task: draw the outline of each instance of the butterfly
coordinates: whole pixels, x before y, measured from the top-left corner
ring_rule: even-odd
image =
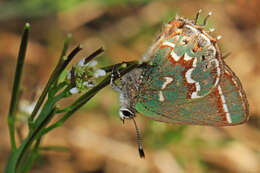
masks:
[[[133,70],[122,77],[119,86],[112,82],[112,87],[120,93],[120,104],[119,115],[122,121],[128,118],[133,118],[138,113],[158,121],[176,124],[207,125],[214,126],[228,126],[237,125],[246,122],[249,117],[249,107],[245,92],[242,87],[240,80],[228,66],[225,62],[220,51],[217,43],[220,38],[215,38],[210,35],[210,32],[205,29],[206,20],[210,14],[204,19],[204,25],[197,25],[198,13],[194,22],[181,17],[176,17],[167,24],[157,39],[143,56],[142,61],[148,64]]]

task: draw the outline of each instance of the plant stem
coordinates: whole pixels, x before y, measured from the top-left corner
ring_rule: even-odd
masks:
[[[108,85],[110,84],[111,75],[109,75],[101,82],[95,87],[80,97],[73,103],[70,106],[66,114],[60,119],[50,126],[43,130],[41,136],[56,128],[60,126],[76,111],[84,105],[88,101],[94,96],[102,89]],[[134,68],[138,67],[138,65],[137,63],[133,63],[121,71],[120,70],[120,75],[122,76],[127,73],[134,69]],[[115,76],[115,78],[118,78],[118,76]]]
[[[69,148],[62,146],[42,146],[44,147],[39,147],[39,150],[44,151],[53,151],[62,152],[66,152],[70,151]]]
[[[39,110],[48,92],[48,90],[53,82],[56,76],[57,76],[57,72],[60,66],[61,66],[61,62],[63,62],[64,57],[66,54],[68,47],[71,36],[72,35],[68,35],[66,38],[64,45],[59,61],[51,75],[50,80],[49,78],[48,82],[45,87],[35,106],[31,115],[29,118],[28,123],[29,123],[29,127],[31,127],[34,117],[35,117]]]
[[[8,118],[8,123],[10,139],[11,143],[12,151],[13,153],[16,149],[15,130],[15,115],[17,107],[19,94],[20,92],[20,86],[22,74],[25,58],[26,50],[28,42],[29,32],[30,28],[30,24],[28,23],[26,23],[24,29],[20,46],[17,62],[14,81],[13,83],[12,96],[11,100]]]
[[[65,54],[68,47],[68,42],[69,44],[70,37],[68,36],[65,42],[63,52],[62,50],[62,54],[58,63],[51,75],[51,76],[46,85],[40,97],[37,102],[35,107],[30,117],[28,123],[29,121],[29,127],[31,127],[33,123],[34,118],[38,112],[49,90],[51,86],[58,78],[60,74],[66,67],[73,58],[82,48],[81,46],[77,46],[68,56],[65,60]]]
[[[96,57],[103,52],[104,52],[104,51],[103,47],[101,47],[98,49],[86,58],[85,59],[84,64],[86,64],[92,60]]]
[[[20,164],[23,159],[26,155],[27,152],[34,140],[38,138],[41,130],[45,127],[50,120],[50,119],[47,118],[38,125],[33,131],[29,132],[28,136],[27,136],[19,147],[16,151],[16,152],[12,154],[9,160],[4,172],[7,173],[14,173],[18,172],[20,173],[19,169],[21,166]],[[55,114],[56,108],[53,108],[47,117],[51,118]]]
[[[116,64],[104,67],[100,68],[106,71],[106,72],[110,72],[114,69],[113,68],[115,69],[119,67],[124,64],[126,64],[126,66],[129,66],[133,64],[138,64],[138,62],[136,61],[131,61],[127,62],[123,62]]]
[[[32,149],[27,152],[32,152],[29,155],[28,159],[25,162],[22,166],[24,167],[20,169],[22,169],[22,173],[25,173],[29,171],[33,165],[35,161],[39,154],[39,149],[41,138],[38,138],[34,145]]]

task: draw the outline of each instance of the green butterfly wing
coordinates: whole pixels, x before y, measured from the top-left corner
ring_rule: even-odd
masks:
[[[158,121],[180,124],[210,125],[219,126],[236,125],[245,122],[248,118],[249,115],[248,110],[248,105],[244,90],[243,90],[239,80],[227,65],[224,64],[224,72],[219,83],[216,87],[212,88],[210,92],[202,97],[195,99],[187,99],[187,88],[182,84],[180,75],[181,67],[174,68],[172,73],[175,80],[165,90],[161,91],[165,99],[163,102],[159,101],[159,96],[158,91],[163,83],[158,84],[164,75],[169,75],[167,68],[161,68],[157,66],[149,70],[150,78],[151,79],[145,82],[152,87],[144,89],[140,91],[140,97],[136,104],[136,109],[138,112],[143,114]]]

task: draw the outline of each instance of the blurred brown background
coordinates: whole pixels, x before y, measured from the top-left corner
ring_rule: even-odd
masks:
[[[105,53],[98,58],[100,65],[106,65],[140,58],[162,27],[162,24],[167,22],[177,14],[187,18],[194,18],[197,11],[203,8],[200,23],[210,10],[214,15],[209,19],[208,26],[217,28],[213,35],[223,35],[219,43],[223,54],[231,52],[231,56],[225,60],[241,80],[249,101],[251,118],[248,123],[239,126],[220,128],[200,126],[184,126],[160,123],[140,116],[136,119],[142,134],[146,158],[140,159],[137,150],[135,130],[132,122],[126,122],[123,126],[118,116],[118,95],[108,87],[95,96],[82,110],[78,112],[61,127],[52,132],[45,137],[42,145],[46,146],[51,145],[64,146],[69,148],[68,152],[44,151],[31,171],[33,173],[53,172],[62,173],[134,173],[156,172],[163,173],[227,173],[260,173],[260,46],[260,0],[254,0],[163,0],[159,1],[139,0],[67,0],[47,1],[35,0],[0,0],[0,96],[1,100],[0,109],[0,169],[2,170],[8,158],[10,147],[7,123],[7,116],[14,72],[21,34],[25,21],[32,25],[23,81],[23,94],[21,99],[32,102],[40,89],[44,86],[60,54],[66,34],[72,33],[72,42],[70,49],[80,43],[84,44],[84,49],[77,58],[87,55],[101,46],[105,47]],[[18,124],[21,126],[26,122],[22,121]]]

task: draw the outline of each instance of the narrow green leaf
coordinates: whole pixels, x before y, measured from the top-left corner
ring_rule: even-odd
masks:
[[[44,147],[39,147],[39,150],[44,151],[51,151],[64,152],[68,152],[69,150],[69,148],[68,147],[60,146],[42,146]]]
[[[38,138],[40,134],[40,132],[47,124],[47,123],[51,120],[47,118],[39,124],[34,130],[29,133],[22,143],[17,149],[10,157],[8,161],[8,163],[4,171],[6,173],[17,173],[20,166],[20,164],[23,159],[23,157],[25,157],[28,150],[34,141],[34,140]],[[53,117],[53,116],[55,113],[56,108],[53,108],[53,109],[47,117]]]
[[[58,79],[59,75],[64,69],[60,70],[63,65],[65,61],[64,62],[64,57],[68,49],[69,42],[71,37],[71,35],[68,35],[65,41],[63,50],[62,51],[59,61],[56,66],[49,79],[40,97],[39,98],[29,119],[28,122],[29,127],[31,127],[32,126],[34,117],[35,117],[39,110],[47,94],[49,89],[54,82]],[[63,67],[65,68],[67,66]]]
[[[18,56],[16,68],[14,81],[13,83],[12,96],[10,104],[9,114],[8,117],[8,121],[9,131],[12,149],[13,153],[16,149],[15,130],[15,115],[18,102],[18,98],[20,93],[20,86],[23,69],[25,58],[28,41],[29,36],[30,24],[28,23],[26,23],[24,29],[21,42],[19,51]]]

